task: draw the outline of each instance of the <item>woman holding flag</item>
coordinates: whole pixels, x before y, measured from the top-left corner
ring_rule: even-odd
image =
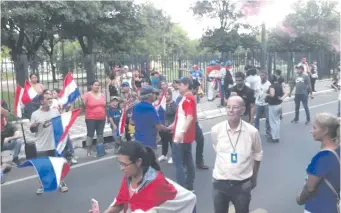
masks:
[[[124,175],[119,192],[114,201],[104,213],[119,213],[123,210],[124,213],[130,213],[139,212],[152,213],[156,212],[161,213],[191,213],[195,211],[196,197],[193,193],[183,188],[169,179],[165,178],[161,172],[154,153],[149,147],[145,147],[141,144],[136,142],[128,142],[123,144],[118,153],[118,162]],[[91,209],[89,213],[95,213]]]

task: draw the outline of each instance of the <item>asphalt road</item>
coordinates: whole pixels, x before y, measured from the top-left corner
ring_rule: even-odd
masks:
[[[91,198],[97,199],[103,209],[109,205],[115,197],[121,182],[122,174],[114,156],[108,156],[98,160],[87,158],[81,158],[79,164],[74,166],[65,180],[69,187],[69,192],[63,194],[59,192],[46,193],[37,197],[35,193],[39,181],[34,175],[34,168],[14,169],[8,175],[6,183],[1,186],[1,212],[10,213],[86,213],[91,206]],[[281,128],[281,141],[277,144],[267,143],[261,128],[261,133],[263,141],[264,156],[259,172],[258,185],[252,194],[251,209],[254,213],[258,212],[281,213],[303,213],[303,208],[296,205],[295,198],[304,181],[306,167],[312,157],[319,150],[319,143],[312,140],[311,133],[311,125],[304,125],[305,119],[305,112],[301,111],[301,119],[299,124],[291,124],[294,108],[293,102],[287,102],[283,104],[284,110],[284,117]],[[201,122],[205,137],[205,146],[204,155],[205,161],[211,168],[205,171],[197,170],[195,182],[195,192],[197,196],[197,212],[202,213],[213,213],[212,198],[212,168],[215,157],[210,141],[210,127],[225,119],[222,117]],[[327,112],[336,114],[337,104],[337,93],[323,94],[310,101],[312,120],[317,112]],[[175,178],[173,166],[164,162],[161,170],[171,179]],[[261,124],[262,129],[264,125],[264,120]],[[258,211],[255,209],[264,209]]]

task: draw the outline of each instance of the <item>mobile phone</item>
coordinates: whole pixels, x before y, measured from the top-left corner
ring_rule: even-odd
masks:
[[[97,200],[93,199],[91,200],[92,204],[92,213],[100,213],[99,204]]]

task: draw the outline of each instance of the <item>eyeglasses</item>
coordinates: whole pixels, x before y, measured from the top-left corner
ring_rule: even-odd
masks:
[[[235,111],[240,109],[240,107],[238,106],[226,106],[227,111],[228,110],[232,110]]]
[[[125,168],[135,163],[133,162],[132,162],[128,164],[118,161],[119,166],[123,168]]]

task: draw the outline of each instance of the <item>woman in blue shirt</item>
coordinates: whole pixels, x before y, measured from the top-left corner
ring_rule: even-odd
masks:
[[[319,113],[317,116],[313,124],[313,129],[312,133],[315,140],[321,142],[321,149],[312,159],[306,170],[307,174],[307,179],[302,191],[297,198],[297,203],[300,205],[305,205],[305,213],[337,213],[337,204],[340,194],[340,149],[339,145],[340,139],[340,120],[332,114],[326,113]]]

